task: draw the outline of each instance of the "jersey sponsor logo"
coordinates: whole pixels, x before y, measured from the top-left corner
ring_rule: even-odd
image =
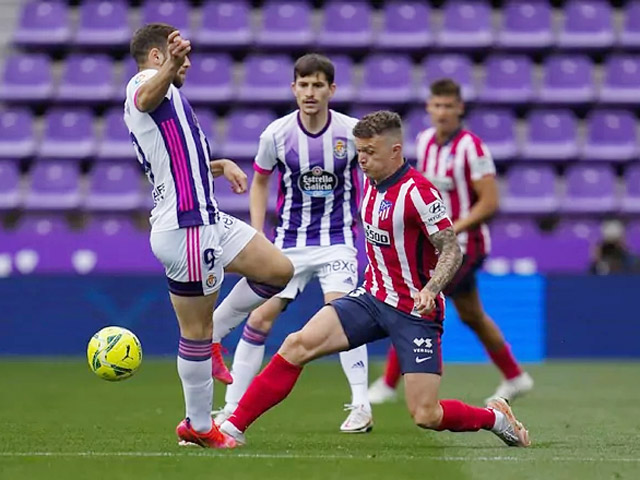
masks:
[[[347,272],[351,274],[356,274],[357,271],[355,262],[351,261],[339,260],[334,260],[336,261],[325,263],[322,267],[322,273],[324,274],[338,272]]]
[[[385,199],[381,201],[379,210],[378,215],[380,220],[384,220],[388,218],[393,203]]]
[[[429,357],[416,357],[415,360],[416,363],[419,364],[432,358],[432,356],[427,356]]]
[[[153,197],[153,201],[154,207],[161,201],[164,200],[166,188],[164,183],[161,183],[154,188],[152,193]]]
[[[347,145],[345,140],[341,138],[339,138],[335,140],[334,145],[333,152],[334,150],[334,156],[339,159],[343,159],[346,158],[347,154]]]
[[[433,344],[431,338],[414,338],[413,341],[415,348],[412,349],[415,354],[428,354],[433,355]],[[430,357],[426,357],[423,361],[432,358]],[[419,363],[417,359],[420,357],[416,357],[416,362]]]
[[[298,186],[302,193],[312,197],[325,197],[331,195],[337,186],[338,180],[336,175],[332,172],[327,171],[318,166],[316,166],[311,169],[301,174],[298,180]]]
[[[367,223],[364,224],[365,233],[365,237],[367,241],[373,245],[378,246],[390,246],[391,244],[390,234],[383,230],[373,226]]]
[[[434,225],[447,216],[447,212],[444,203],[440,200],[436,200],[428,205],[427,208],[430,216],[426,219],[426,223],[430,225]]]
[[[454,190],[454,182],[452,178],[443,176],[428,176],[427,178],[440,190],[449,191]],[[438,198],[440,197],[438,194]]]

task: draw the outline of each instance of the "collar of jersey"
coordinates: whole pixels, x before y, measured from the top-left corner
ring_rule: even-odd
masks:
[[[328,111],[328,115],[326,124],[323,127],[319,132],[314,134],[307,131],[304,126],[300,118],[300,110],[298,110],[296,117],[300,129],[308,136],[312,138],[316,138],[321,136],[325,133],[329,126],[331,122],[332,117],[331,110]]]
[[[377,190],[383,192],[385,191],[396,183],[406,174],[410,167],[409,163],[405,158],[403,165],[395,172],[390,176],[381,182],[375,185]]]
[[[445,141],[441,144],[435,143],[441,147],[448,144],[454,140],[458,135],[461,131],[463,127],[460,125]]]

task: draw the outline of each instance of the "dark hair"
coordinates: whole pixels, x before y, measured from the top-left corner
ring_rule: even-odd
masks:
[[[156,48],[164,52],[166,51],[168,36],[177,29],[170,25],[162,23],[150,23],[139,28],[134,34],[130,43],[130,53],[139,66],[146,62],[148,54],[151,49]]]
[[[335,68],[330,59],[323,55],[313,53],[307,54],[297,59],[294,66],[294,83],[298,77],[303,77],[323,72],[327,80],[330,85],[334,83],[335,73]]]
[[[377,135],[381,135],[388,132],[393,132],[400,135],[402,138],[402,122],[400,117],[396,112],[382,110],[367,114],[358,121],[353,130],[353,135],[358,138],[371,138]]]
[[[437,80],[430,85],[430,91],[432,96],[454,96],[458,99],[461,99],[461,90],[459,84],[452,79],[448,78],[445,78]]]

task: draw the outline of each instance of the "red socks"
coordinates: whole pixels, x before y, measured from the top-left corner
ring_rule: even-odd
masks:
[[[388,386],[394,389],[396,388],[401,376],[401,372],[398,359],[397,353],[393,345],[391,345],[388,351],[387,360],[385,368],[384,376],[384,380],[387,385]]]
[[[266,411],[286,398],[294,386],[303,368],[292,364],[277,353],[260,374],[256,376],[241,399],[237,407],[229,419],[235,427],[244,432],[250,424]]]
[[[486,408],[475,407],[464,403],[458,400],[441,400],[440,404],[443,410],[443,417],[441,423],[436,430],[449,430],[454,432],[477,431],[481,429],[491,430],[495,423],[495,414],[493,410]]]
[[[487,352],[493,362],[502,373],[507,380],[510,380],[520,375],[522,371],[511,351],[510,347],[506,342],[502,348],[494,352],[488,351]]]

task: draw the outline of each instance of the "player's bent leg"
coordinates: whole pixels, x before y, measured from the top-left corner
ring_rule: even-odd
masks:
[[[285,308],[289,301],[277,297],[273,297],[251,313],[235,351],[231,373],[234,382],[227,387],[225,395],[225,405],[222,410],[217,411],[213,421],[218,425],[222,424],[233,412],[253,379],[258,372],[264,359],[266,337],[271,329],[276,318]]]
[[[294,269],[290,260],[264,236],[260,234],[256,234],[231,262],[225,268],[226,271],[239,274],[257,283],[281,288],[276,291],[282,290],[291,279],[294,273]]]
[[[452,299],[462,321],[475,332],[484,345],[490,358],[505,378],[491,398],[498,397],[505,398],[510,401],[529,392],[533,387],[534,382],[530,375],[521,369],[497,324],[487,315],[482,306],[477,287],[473,286],[470,290],[456,293]]]
[[[437,429],[441,423],[442,417],[442,409],[438,400],[438,394],[441,377],[440,375],[427,373],[406,373],[404,377],[405,391],[405,398],[409,412],[415,424],[422,428],[433,429]]]

